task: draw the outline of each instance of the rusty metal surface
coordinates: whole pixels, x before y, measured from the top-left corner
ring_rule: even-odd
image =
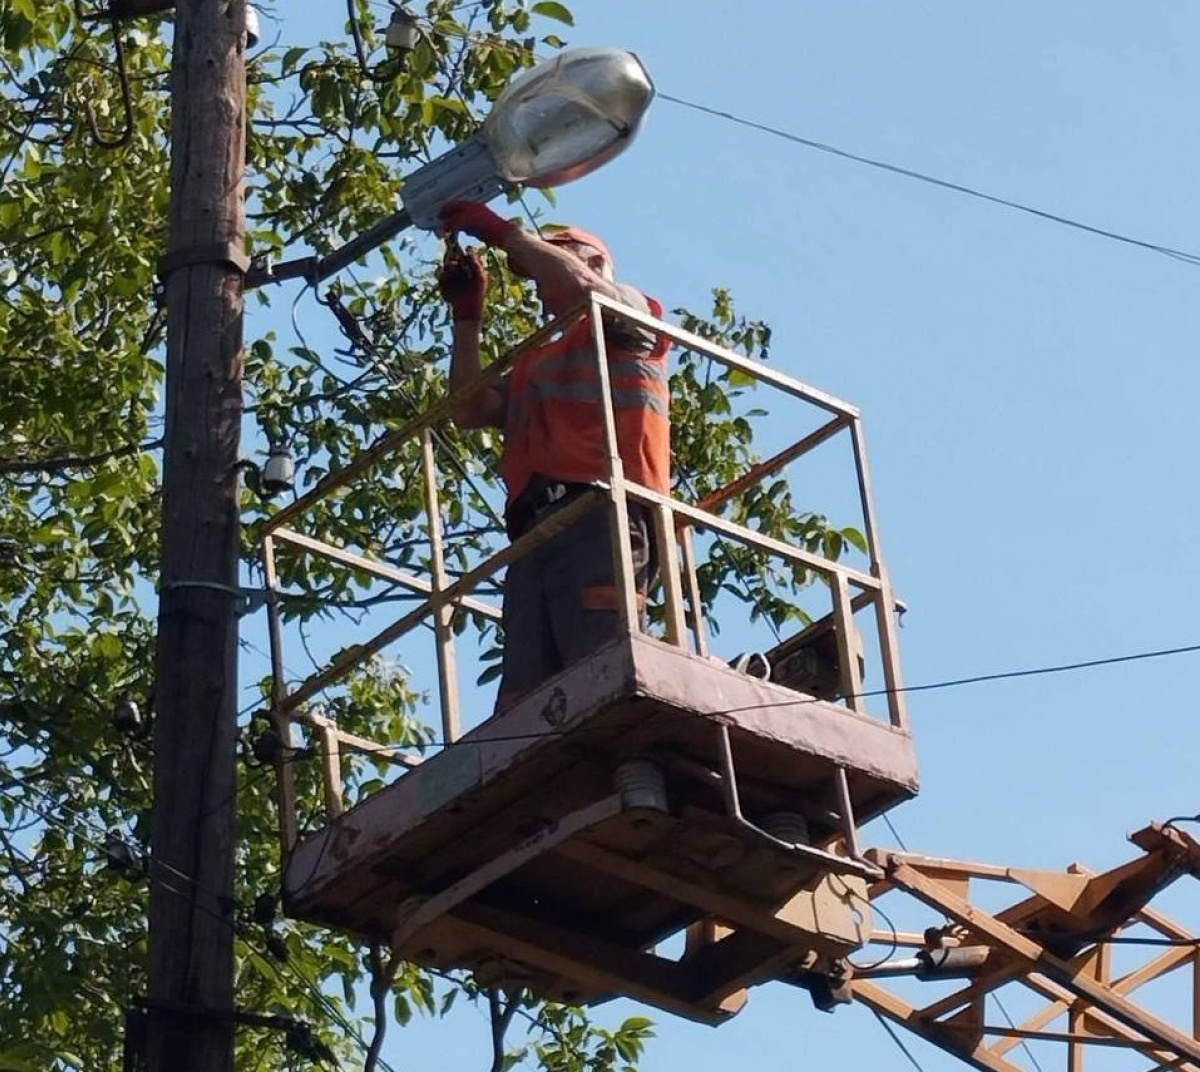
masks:
[[[300,915],[314,902],[348,900],[357,892],[352,872],[371,868],[414,833],[431,848],[460,835],[519,795],[528,795],[547,774],[547,764],[536,762],[550,749],[549,767],[569,765],[572,757],[554,746],[566,730],[576,727],[589,715],[601,713],[634,690],[629,646],[617,642],[538,689],[501,716],[490,719],[383,790],[372,795],[312,837],[300,842],[289,860],[285,878],[285,895]],[[481,800],[481,793],[502,780],[506,783]]]
[[[634,636],[638,692],[681,710],[724,722],[736,730],[735,741],[750,739],[782,745],[786,764],[787,751],[820,758],[875,777],[915,794],[918,788],[916,757],[911,735],[876,719],[734,671],[719,661],[705,661],[648,637]],[[752,763],[748,768],[758,775],[763,772]],[[773,775],[785,781],[786,770]]]
[[[299,845],[288,865],[286,888],[296,910],[327,898],[349,900],[356,892],[346,873],[371,868],[412,840],[416,851],[456,837],[519,798],[531,796],[552,815],[556,802],[545,799],[545,785],[556,775],[580,765],[608,768],[623,756],[660,747],[716,767],[715,722],[733,726],[738,763],[751,785],[785,803],[789,794],[811,794],[833,775],[832,763],[848,767],[857,810],[864,819],[910,796],[916,789],[916,762],[910,738],[886,725],[825,702],[815,701],[641,636],[618,640],[592,658],[554,678],[502,716],[491,719]]]
[[[387,940],[403,958],[438,968],[467,968],[498,984],[528,986],[547,997],[586,1002],[621,993],[704,1023],[720,1023],[743,1007],[747,989],[813,957],[830,963],[862,946],[871,930],[865,881],[827,873],[818,862],[748,835],[725,810],[719,752],[722,727],[729,727],[744,809],[759,822],[782,810],[803,814],[816,847],[844,854],[837,771],[845,768],[850,802],[863,818],[910,798],[917,787],[912,741],[886,723],[733,671],[725,665],[643,636],[628,636],[615,641],[331,822],[328,828],[300,843],[285,873],[285,905],[292,915]],[[613,771],[630,758],[650,758],[662,770],[670,812],[612,810]],[[655,956],[655,944],[678,932],[712,933],[712,920],[721,920],[722,938],[694,941],[679,960]]]
[[[972,953],[979,964],[959,989],[915,999],[913,987],[896,993],[868,971],[848,982],[853,998],[976,1067],[997,1072],[1027,1072],[1030,1066],[1016,1047],[1028,1040],[1059,1043],[1050,1053],[1072,1072],[1084,1067],[1085,1055],[1101,1049],[1124,1057],[1128,1068],[1167,1067],[1193,1072],[1200,1068],[1200,1037],[1163,1019],[1161,979],[1175,975],[1174,985],[1200,995],[1200,960],[1196,954],[1196,937],[1149,904],[1171,882],[1200,870],[1200,843],[1173,825],[1155,823],[1129,836],[1142,854],[1098,874],[1076,863],[1058,872],[893,853],[873,853],[888,875],[870,889],[874,899],[892,890],[907,892],[950,923],[916,935],[901,936],[902,944]],[[995,1024],[988,999],[1003,989],[1025,991],[1023,1021]],[[999,909],[994,904],[1006,889],[1019,899]],[[973,895],[986,885],[988,908],[981,906]],[[1113,939],[1129,941],[1114,960]],[[1128,930],[1154,937],[1121,937]]]

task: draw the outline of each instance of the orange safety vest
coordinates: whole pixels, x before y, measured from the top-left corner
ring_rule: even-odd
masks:
[[[567,329],[559,338],[524,354],[514,366],[507,387],[505,447],[501,468],[511,504],[536,473],[554,480],[580,483],[601,480],[607,475],[599,380],[590,319],[585,317]],[[648,353],[624,349],[605,340],[620,458],[627,478],[663,494],[670,494],[669,386],[666,356],[671,340],[658,335]],[[661,319],[661,304],[648,297],[651,315]]]

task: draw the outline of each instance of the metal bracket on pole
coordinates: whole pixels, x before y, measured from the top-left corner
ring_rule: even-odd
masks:
[[[402,208],[325,256],[312,255],[275,264],[268,258],[255,258],[247,276],[247,288],[301,277],[314,286],[364,256],[412,225],[431,231],[440,227],[439,212],[444,204],[457,199],[486,202],[502,193],[509,186],[498,174],[490,148],[481,137],[475,136],[424,165],[405,179],[401,195]]]
[[[365,232],[324,256],[312,255],[276,264],[267,258],[255,258],[247,275],[246,283],[247,289],[300,277],[313,286],[364,256],[412,225],[412,220],[407,209],[403,208],[384,219]]]
[[[251,266],[250,257],[234,242],[217,242],[191,246],[169,252],[159,259],[157,266],[157,277],[165,283],[173,273],[181,268],[211,264],[223,264],[233,268],[243,275],[247,274]]]
[[[219,592],[240,600],[236,612],[239,617],[252,613],[266,605],[269,597],[268,589],[229,586],[218,582],[200,581],[176,581],[163,583],[160,587],[160,592],[190,589],[205,589]]]
[[[126,1034],[124,1054],[124,1069],[128,1072],[144,1068],[145,1025],[147,1018],[154,1016],[223,1021],[238,1025],[279,1032],[285,1035],[286,1045],[291,1051],[320,1063],[332,1063],[333,1056],[326,1045],[317,1037],[308,1021],[287,1015],[254,1013],[239,1008],[217,1009],[178,1002],[155,1000],[138,996],[126,1013]]]

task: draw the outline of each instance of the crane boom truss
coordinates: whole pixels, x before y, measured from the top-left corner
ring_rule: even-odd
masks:
[[[1116,868],[1095,874],[1075,864],[1061,872],[1032,870],[874,850],[869,854],[886,874],[871,890],[872,902],[889,893],[906,893],[943,916],[947,923],[918,934],[876,933],[876,941],[921,949],[919,957],[876,964],[851,972],[843,992],[881,1016],[986,1072],[1021,1072],[1042,1067],[1029,1049],[1029,1042],[1059,1042],[1067,1072],[1084,1072],[1086,1055],[1098,1049],[1122,1051],[1133,1070],[1173,1069],[1200,1072],[1200,945],[1187,929],[1148,905],[1152,898],[1182,875],[1200,876],[1200,843],[1170,823],[1154,823],[1130,836],[1142,854]],[[1141,1000],[1148,985],[1170,975],[1189,975],[1192,1030],[1179,1030]],[[904,974],[925,979],[965,977],[967,981],[953,992],[921,1005],[911,1000],[912,983],[901,993],[893,981]],[[973,896],[984,881],[1006,883],[1028,895],[999,911],[988,911]],[[1023,988],[1035,997],[1035,1008],[1016,1023],[994,999],[1003,988]],[[1144,956],[1138,966],[1114,971],[1112,948],[1123,940]],[[1140,925],[1154,936],[1148,939],[1122,938],[1122,932]],[[1000,1008],[1005,1022],[996,1023],[992,1009]]]

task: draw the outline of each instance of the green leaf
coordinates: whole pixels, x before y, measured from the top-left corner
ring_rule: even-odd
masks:
[[[853,527],[845,527],[840,530],[842,537],[860,551],[866,553],[868,549],[867,542],[864,535],[857,529]]]
[[[498,664],[494,664],[483,671],[476,679],[476,684],[482,686],[500,678],[503,671],[502,665]]]
[[[14,1048],[8,1048],[0,1049],[0,1072],[41,1072],[45,1066],[42,1061],[37,1059],[31,1047],[25,1046],[21,1046]]]
[[[280,67],[282,73],[286,75],[294,71],[298,63],[308,52],[307,48],[299,47],[295,47],[287,50],[284,54]]]
[[[531,7],[532,13],[552,19],[570,26],[574,26],[574,19],[570,11],[563,5],[552,0],[540,0]]]

